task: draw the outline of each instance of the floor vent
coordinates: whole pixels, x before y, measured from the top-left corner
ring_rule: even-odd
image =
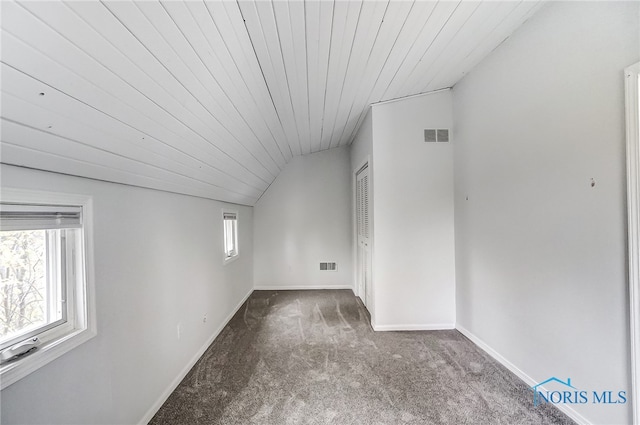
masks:
[[[320,262],[320,270],[323,271],[337,271],[337,263],[335,262]]]

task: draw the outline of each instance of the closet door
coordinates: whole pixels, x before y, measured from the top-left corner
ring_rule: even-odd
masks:
[[[357,258],[358,292],[366,307],[370,310],[372,306],[371,267],[370,225],[369,213],[370,207],[369,182],[369,169],[368,164],[360,169],[356,175],[356,214],[357,236]]]

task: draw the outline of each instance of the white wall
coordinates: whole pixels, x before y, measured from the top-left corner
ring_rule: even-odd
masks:
[[[369,224],[370,228],[369,243],[372,261],[375,262],[375,254],[374,233],[375,223],[373,206],[374,202],[374,172],[373,149],[373,135],[372,112],[371,108],[369,108],[366,115],[359,128],[350,147],[351,215],[353,223],[352,235],[353,247],[352,256],[354,263],[353,272],[354,292],[364,300],[365,296],[364,292],[360,294],[359,282],[360,274],[357,268],[357,241],[356,210],[356,201],[355,197],[356,189],[356,172],[366,163],[368,164],[369,174],[368,182],[369,190]],[[375,321],[375,300],[367,307],[374,323]],[[372,292],[371,299],[375,299],[375,293]],[[373,270],[371,270],[372,277],[373,282]]]
[[[576,388],[587,390],[629,390],[628,302],[625,263],[625,174],[623,69],[640,59],[639,30],[640,2],[550,2],[454,88],[457,324],[537,383],[552,376],[571,379]],[[591,423],[630,423],[630,405],[599,406],[588,404],[574,407]]]
[[[293,158],[254,206],[254,242],[255,246],[254,279],[256,289],[275,288],[332,288],[353,286],[352,244],[349,147],[344,147]],[[335,272],[318,270],[320,261],[336,261],[339,269]]]
[[[92,195],[94,202],[94,251],[98,336],[2,391],[1,423],[92,424],[130,424],[139,422],[179,375],[190,365],[238,305],[252,291],[252,208],[233,205],[239,212],[239,233],[240,259],[225,266],[222,265],[222,203],[198,198],[6,166],[1,167],[2,186]],[[176,335],[178,324],[181,328],[181,336]]]
[[[454,213],[453,208],[453,146],[455,142],[455,132],[450,143],[425,143],[423,130],[429,128],[451,128],[453,124],[451,94],[449,90],[372,106],[373,140],[373,153],[375,158],[374,217],[375,255],[374,259],[375,329],[425,329],[452,328],[455,322]]]
[[[355,173],[363,164],[369,160],[369,166],[372,166],[373,144],[373,133],[372,110],[370,107],[355,136],[350,148],[351,172]]]

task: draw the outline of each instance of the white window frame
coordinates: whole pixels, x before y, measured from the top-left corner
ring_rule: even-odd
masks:
[[[630,310],[632,385],[632,397],[633,423],[640,423],[640,97],[639,92],[640,62],[625,69],[625,84],[627,160],[627,194],[628,222],[628,256],[629,278]]]
[[[75,235],[62,229],[45,229],[55,234],[55,239],[51,240],[51,233],[47,233],[46,238],[47,276],[45,289],[49,295],[55,287],[60,285],[60,295],[52,297],[47,295],[48,311],[57,307],[60,302],[64,301],[65,306],[74,304],[75,291],[67,283],[67,276],[75,276],[75,272],[61,266],[69,264],[65,253],[73,253],[76,249]],[[46,323],[15,335],[0,344],[0,351],[25,341],[33,337],[37,337],[41,340],[45,340],[63,329],[62,334],[69,330],[74,320],[74,312],[62,307],[61,318],[54,321],[47,318]]]
[[[237,210],[223,209],[222,212],[223,253],[223,266],[238,259],[239,257],[238,231],[239,214]],[[235,215],[235,222],[233,234],[234,240],[235,252],[232,256],[227,256],[227,234],[225,226],[225,215]]]
[[[82,206],[82,228],[78,231],[79,237],[65,239],[67,251],[73,255],[72,261],[64,261],[68,268],[65,273],[76,278],[67,281],[67,285],[71,285],[68,292],[72,298],[67,297],[67,301],[72,307],[68,312],[66,323],[43,332],[38,335],[42,342],[36,350],[16,360],[0,365],[0,378],[1,390],[9,386],[97,335],[95,304],[94,273],[93,264],[93,219],[92,198],[88,196],[62,193],[36,191],[8,188],[2,188],[0,195],[2,202],[49,205]]]

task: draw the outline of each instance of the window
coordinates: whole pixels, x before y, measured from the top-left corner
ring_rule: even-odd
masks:
[[[3,189],[0,204],[0,377],[4,388],[95,335],[95,323],[90,282],[88,246],[91,203],[89,198],[47,193],[40,193]]]
[[[223,262],[226,263],[238,257],[237,215],[237,212],[223,211],[224,244],[224,258]]]

